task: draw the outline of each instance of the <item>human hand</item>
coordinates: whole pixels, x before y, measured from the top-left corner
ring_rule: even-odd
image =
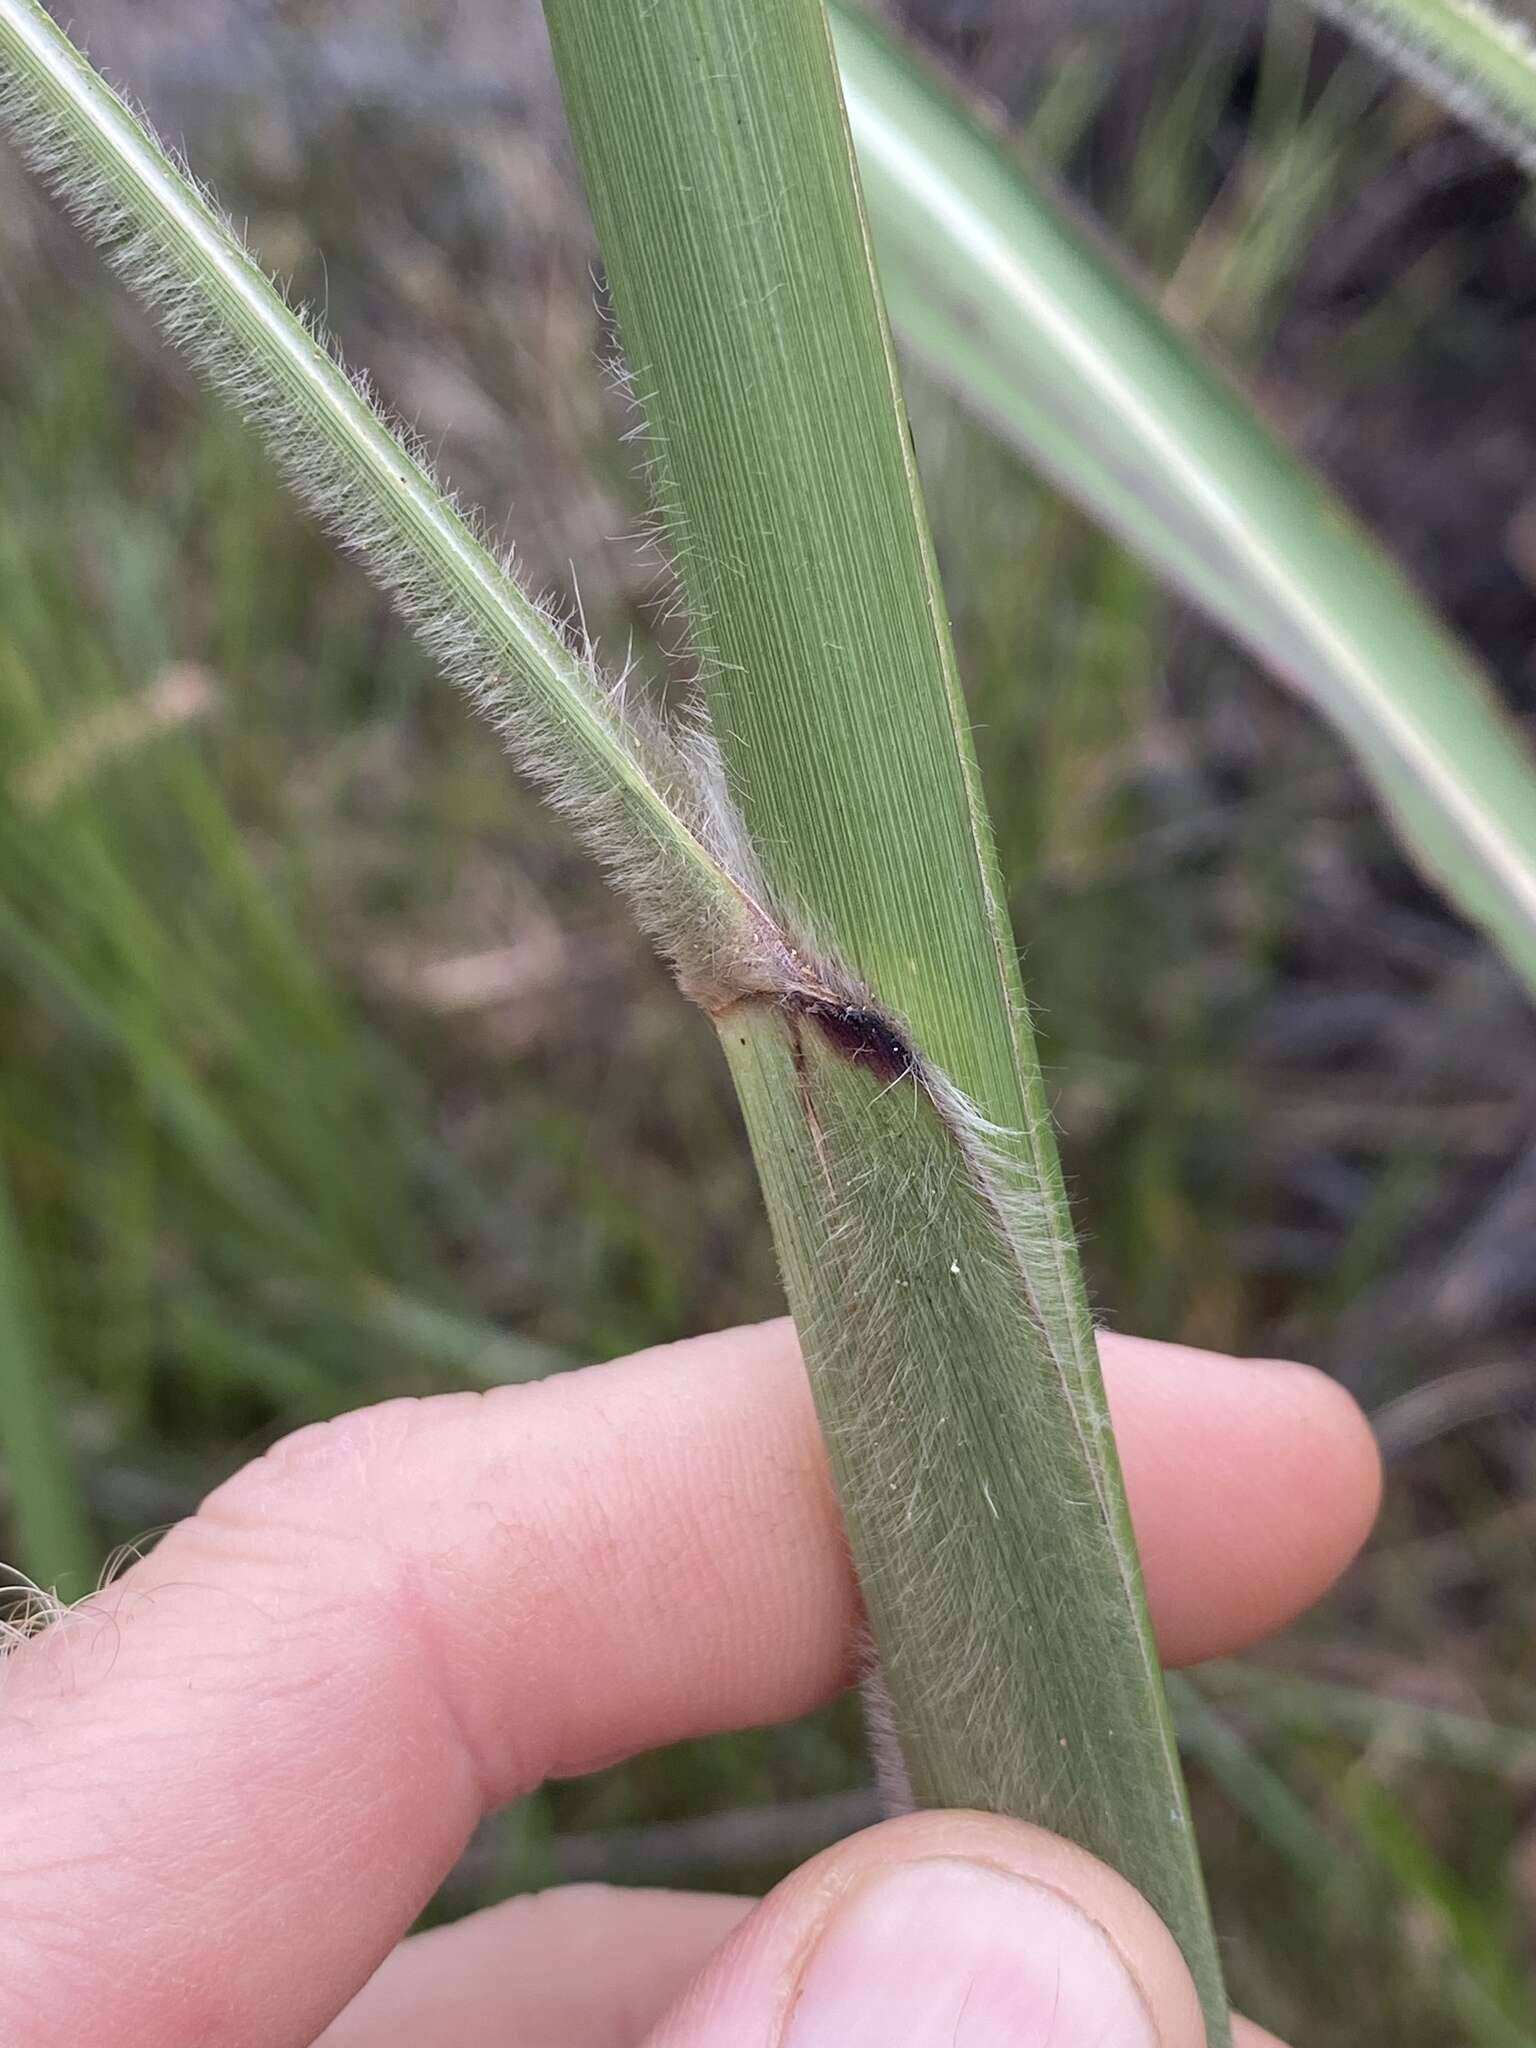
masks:
[[[575,1887],[521,1899],[402,1943],[483,1813],[533,1789],[674,1739],[799,1715],[848,1683],[858,1608],[792,1328],[783,1322],[690,1342],[529,1387],[388,1404],[300,1432],[234,1478],[108,1590],[15,1651],[0,1674],[0,2039],[17,2048],[450,2048],[1109,2048],[1195,2048],[1204,2039],[1191,1986],[1169,1935],[1125,1882],[1067,1843],[1012,1820],[936,1812],[885,1823],[818,1856],[761,1902]],[[1323,1590],[1364,1539],[1378,1499],[1375,1448],[1349,1397],[1315,1373],[1108,1337],[1101,1346],[1158,1634],[1170,1663],[1226,1653],[1279,1626]]]

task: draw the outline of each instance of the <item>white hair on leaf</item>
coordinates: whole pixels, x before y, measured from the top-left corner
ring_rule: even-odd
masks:
[[[497,728],[518,766],[571,822],[619,886],[691,995],[709,1008],[786,979],[784,948],[768,915],[700,708],[671,724],[632,691],[632,665],[606,676],[583,622],[518,583],[511,557],[442,484],[420,438],[384,413],[366,376],[348,371],[313,314],[290,307],[208,195],[109,87],[91,84],[118,123],[131,123],[138,162],[81,140],[86,117],[70,101],[57,105],[25,70],[0,72],[0,122],[153,314],[167,337],[261,435],[281,472],[319,520],[391,596],[447,673]]]

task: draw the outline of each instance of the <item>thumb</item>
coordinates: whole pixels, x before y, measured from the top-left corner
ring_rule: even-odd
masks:
[[[890,1822],[844,1842],[795,1873],[750,1914],[647,2038],[647,2048],[951,2048],[1203,2048],[1206,2038],[1193,1985],[1173,1939],[1147,1903],[1124,1880],[1083,1851],[1026,1824],[977,1814],[925,1813]]]

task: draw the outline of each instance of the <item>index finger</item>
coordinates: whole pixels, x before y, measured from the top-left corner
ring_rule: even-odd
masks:
[[[89,2038],[101,2048],[307,2044],[376,1968],[439,1883],[483,1812],[552,1776],[587,1771],[659,1741],[801,1713],[846,1681],[857,1606],[793,1332],[783,1323],[683,1345],[540,1385],[377,1408],[298,1434],[220,1490],[105,1596],[15,1655],[0,1689],[0,2036],[31,2048]],[[1116,1347],[1108,1354],[1154,1602],[1170,1651],[1203,1654],[1278,1620],[1325,1584],[1363,1534],[1375,1497],[1365,1426],[1335,1388],[1300,1369],[1235,1366],[1160,1347]]]

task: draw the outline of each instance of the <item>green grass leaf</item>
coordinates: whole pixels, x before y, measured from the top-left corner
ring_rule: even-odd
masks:
[[[1316,708],[1342,734],[1420,865],[1536,989],[1536,767],[1484,678],[1346,509],[1283,448],[1254,411],[1155,310],[1079,223],[870,26],[839,10],[836,42],[885,290],[902,341],[963,403]]]
[[[77,1598],[90,1590],[97,1569],[88,1513],[64,1426],[65,1389],[44,1347],[41,1325],[28,1283],[26,1260],[6,1181],[0,1177],[0,1447],[18,1556],[12,1561],[40,1588],[62,1587],[66,1597]]]
[[[1527,170],[1536,169],[1536,43],[1529,22],[1481,0],[1309,0],[1311,4],[1365,44],[1452,112],[1514,155]]]
[[[1128,1873],[1176,1931],[1201,1987],[1213,2042],[1227,2040],[1225,2005],[1041,1088],[864,220],[821,0],[684,0],[640,10],[621,0],[547,0],[546,13],[634,383],[652,439],[658,497],[728,778],[794,973],[776,992],[717,1006],[717,1023],[741,1096],[870,1611],[896,1743],[918,1799],[1019,1812],[1073,1836]]]

